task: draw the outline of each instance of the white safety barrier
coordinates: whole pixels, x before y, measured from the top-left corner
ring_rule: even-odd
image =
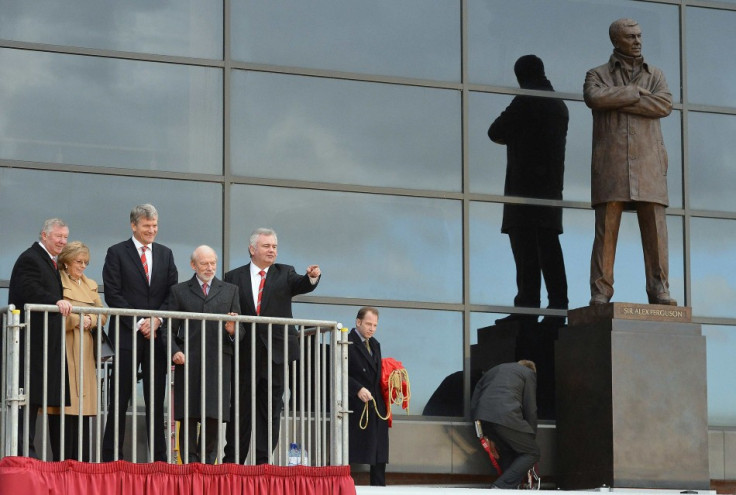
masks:
[[[277,426],[273,424],[268,413],[268,463],[282,465],[298,463],[316,466],[334,466],[348,464],[347,391],[347,334],[338,322],[324,321],[110,308],[74,307],[72,311],[84,322],[84,315],[108,315],[109,340],[115,348],[114,356],[107,361],[103,356],[103,339],[95,338],[95,369],[86,369],[81,358],[77,364],[77,383],[82,384],[89,373],[96,374],[97,390],[85,392],[97,394],[97,411],[87,425],[88,442],[83,441],[84,426],[81,399],[77,414],[70,414],[60,407],[60,452],[54,452],[57,459],[63,459],[66,421],[77,421],[77,450],[75,460],[102,461],[102,439],[106,421],[113,421],[116,459],[119,445],[117,393],[120,382],[120,323],[123,319],[158,318],[165,322],[158,330],[166,343],[165,356],[169,365],[175,322],[182,322],[179,332],[185,356],[198,349],[190,349],[189,328],[200,330],[199,352],[202,360],[200,391],[189,390],[189,359],[183,364],[185,372],[184,420],[180,425],[180,431],[187,427],[190,394],[199,393],[200,404],[205,403],[205,370],[217,367],[217,432],[206,431],[204,406],[200,420],[201,448],[197,458],[205,460],[204,447],[208,436],[217,435],[217,459],[221,460],[225,439],[223,424],[223,383],[223,345],[233,345],[232,375],[235,390],[241,390],[240,376],[241,358],[249,355],[251,384],[249,398],[237,393],[232,397],[235,415],[224,428],[234,428],[236,439],[240,438],[239,417],[250,410],[250,444],[247,457],[236,440],[235,457],[248,464],[255,464],[256,422],[256,362],[267,366],[268,402],[269,413],[277,401],[272,395],[274,336],[280,336],[284,343],[283,355],[288,356],[288,337],[296,332],[299,352],[297,361],[283,360],[283,405]],[[48,346],[49,318],[61,318],[55,305],[26,304],[22,319],[21,310],[10,306],[2,309],[2,334],[0,338],[0,362],[2,389],[0,400],[0,457],[15,455],[34,455],[43,460],[53,460],[49,451],[48,410],[48,385],[46,379],[32,384],[43,388],[42,400],[38,407],[38,419],[23,413],[28,408],[31,395],[30,370],[31,342],[34,346],[43,344],[43,377],[48,376],[49,350]],[[145,415],[139,418],[137,393],[134,388],[128,413],[130,427],[125,439],[132,462],[150,462],[154,459],[153,442],[148,442],[147,452],[139,455],[137,427],[140,420],[146,426]],[[168,462],[178,462],[175,448],[174,367],[166,365],[165,424]],[[67,377],[66,320],[62,318],[59,374]],[[223,343],[222,335],[225,322],[236,322],[243,337]],[[148,366],[150,383],[154,382],[155,359],[154,341],[149,338]],[[43,313],[43,328],[30,328],[31,314]],[[218,345],[216,362],[206,362],[205,348]],[[257,356],[256,338],[266,335],[265,356]],[[178,442],[180,458],[185,464],[190,458],[186,442]],[[40,418],[40,424],[35,439],[36,451],[26,440]],[[271,439],[272,428],[280,428],[277,445],[273,445]],[[148,423],[147,439],[154,438],[154,420]],[[78,355],[85,356],[84,339],[78,339]],[[67,395],[67,380],[61,379],[61,398]],[[153,404],[154,387],[149,387],[147,402]],[[137,369],[133,369],[131,378],[136,385],[139,377]],[[132,355],[137,353],[137,339],[132,339]],[[85,442],[90,450],[83,452]]]

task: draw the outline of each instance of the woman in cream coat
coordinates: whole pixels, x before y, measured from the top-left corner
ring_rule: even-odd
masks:
[[[78,421],[80,398],[82,403],[83,427],[82,460],[89,461],[89,417],[97,414],[97,397],[96,364],[94,354],[95,341],[92,335],[98,325],[98,315],[90,314],[85,315],[80,332],[80,314],[72,312],[66,319],[66,356],[69,380],[71,405],[65,408],[64,447],[64,458],[78,459]],[[57,261],[62,282],[64,299],[70,301],[74,307],[103,307],[99,296],[97,283],[83,275],[89,263],[90,255],[88,247],[78,240],[68,243],[59,255]],[[55,460],[59,460],[61,423],[60,418],[60,408],[49,408],[49,419],[50,439]],[[83,361],[83,379],[80,387],[79,368]],[[83,344],[83,356],[80,356],[80,339],[84,339]],[[107,317],[102,315],[101,328],[105,324]]]

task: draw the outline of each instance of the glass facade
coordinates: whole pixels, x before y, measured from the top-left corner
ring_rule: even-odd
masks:
[[[307,264],[319,263],[324,275],[318,289],[295,304],[296,317],[336,320],[351,326],[359,305],[372,303],[381,309],[378,335],[386,354],[405,363],[412,380],[411,419],[418,421],[431,395],[445,379],[462,371],[465,392],[469,389],[469,347],[477,342],[476,330],[514,311],[515,267],[507,236],[500,231],[504,204],[530,201],[504,196],[506,148],[488,140],[487,128],[516,96],[530,93],[518,86],[512,67],[519,56],[534,53],[544,61],[547,76],[569,111],[563,198],[550,203],[563,208],[564,232],[560,237],[568,278],[570,307],[586,306],[594,219],[590,203],[591,113],[582,100],[585,71],[606,62],[611,52],[607,26],[616,18],[633,17],[641,24],[645,59],[665,71],[675,110],[661,122],[668,154],[670,282],[673,298],[693,308],[694,320],[703,324],[708,346],[709,415],[712,425],[736,427],[736,411],[728,380],[736,347],[736,265],[736,201],[729,187],[736,179],[736,85],[736,63],[724,48],[735,44],[736,2],[672,0],[436,0],[381,0],[368,3],[357,0],[248,0],[168,2],[119,2],[112,6],[89,0],[56,1],[0,2],[0,228],[0,305],[5,304],[14,258],[35,240],[44,218],[59,216],[70,224],[71,236],[91,246],[90,276],[99,281],[107,247],[129,236],[128,214],[132,205],[150,201],[161,211],[159,240],[173,249],[182,280],[190,276],[189,253],[204,242],[219,251],[224,271],[247,263],[247,234],[258,226],[272,226],[279,234],[279,260],[303,272]],[[645,302],[641,243],[635,216],[628,213],[623,218],[617,254],[615,301]]]

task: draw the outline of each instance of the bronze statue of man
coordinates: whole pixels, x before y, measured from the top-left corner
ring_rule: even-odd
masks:
[[[650,304],[677,305],[676,301],[670,297],[668,278],[668,242],[665,211],[668,204],[667,177],[668,162],[659,119],[670,114],[672,107],[672,97],[662,71],[644,61],[641,52],[641,28],[633,19],[619,19],[610,25],[609,34],[614,50],[608,62],[587,72],[584,87],[584,100],[593,113],[593,142],[591,184],[592,204],[595,210],[595,236],[591,260],[591,305],[608,303],[613,295],[613,268],[621,216],[624,209],[636,209],[642,239],[648,300]]]

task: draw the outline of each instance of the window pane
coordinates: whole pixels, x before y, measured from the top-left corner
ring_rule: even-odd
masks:
[[[233,75],[232,160],[234,173],[239,175],[395,187],[459,191],[461,183],[460,95],[457,91],[291,76],[235,71]]]
[[[2,38],[10,40],[113,50],[207,58],[222,58],[222,40],[223,36],[222,3],[205,0],[189,0],[185,2],[141,1],[101,2],[97,0],[35,0],[29,1],[3,2],[0,20],[0,31]]]
[[[736,327],[731,326],[703,325],[701,330],[706,338],[707,368],[708,405],[709,426],[736,426],[736,396],[733,392],[733,377],[736,373],[736,361],[733,357],[736,353]]]
[[[663,70],[675,100],[680,100],[679,55],[679,19],[677,6],[626,0],[597,0],[582,2],[574,0],[559,0],[552,2],[541,2],[537,0],[469,0],[469,75],[471,82],[510,87],[518,87],[512,67],[519,57],[528,54],[535,54],[543,60],[547,76],[557,91],[581,93],[587,70],[607,62],[613,49],[608,36],[609,25],[618,18],[627,17],[639,21],[643,31],[643,52],[646,60]]]
[[[513,306],[513,301],[516,294],[516,269],[507,235],[501,233],[502,204],[472,202],[470,206],[470,273],[471,303],[477,304]],[[590,298],[590,259],[594,234],[594,212],[590,210],[565,209],[563,213],[564,232],[560,237],[567,275],[569,308],[587,306]],[[645,278],[640,234],[635,213],[625,213],[622,219],[616,255],[614,302],[646,303]],[[669,255],[670,272],[669,277],[671,295],[684,305],[684,275],[682,243],[682,222],[680,217],[668,217]],[[547,307],[546,290],[542,281],[541,298],[542,306]]]
[[[208,244],[221,254],[222,246],[222,185],[146,178],[111,177],[96,175],[0,168],[0,231],[14,233],[3,237],[4,246],[0,254],[0,279],[9,279],[17,256],[38,239],[44,220],[51,217],[60,217],[69,225],[70,233],[69,239],[83,241],[90,249],[90,265],[85,274],[102,285],[101,274],[107,248],[132,236],[129,220],[130,209],[137,204],[152,202],[159,212],[159,233],[156,240],[173,250],[181,281],[193,276],[189,261],[192,252],[199,244]],[[196,208],[192,207],[192,198],[196,198]]]
[[[736,272],[736,259],[733,254],[733,249],[736,244],[736,221],[730,220],[699,218],[693,218],[691,222],[691,257],[692,289],[693,299],[692,303],[693,313],[699,316],[716,317],[736,317],[736,307],[734,303],[736,299],[736,282],[733,276]]]
[[[691,102],[714,105],[736,107],[736,88],[732,82],[736,77],[736,61],[727,47],[736,47],[736,12],[688,7],[686,11],[687,19],[687,30],[686,43],[688,62],[687,68],[688,80],[688,97]]]
[[[303,273],[308,264],[319,264],[324,275],[314,295],[326,296],[458,303],[462,297],[461,203],[457,201],[251,186],[233,186],[231,207],[233,212],[230,227],[230,268],[249,263],[247,240],[252,230],[263,225],[274,228],[279,236],[279,262],[294,265],[299,273]]]
[[[736,211],[736,197],[733,193],[733,185],[736,181],[736,169],[734,169],[734,157],[736,153],[736,116],[689,112],[689,144],[690,207],[698,209],[729,211]]]
[[[3,109],[0,130],[0,158],[68,164],[222,174],[222,72],[216,69],[5,49],[0,49],[0,105]]]
[[[460,1],[390,0],[375,0],[368,2],[357,0],[276,0],[264,1],[232,0],[232,24],[233,58],[247,62],[432,79],[457,81],[460,77]]]
[[[411,394],[409,413],[413,415],[422,415],[428,400],[446,377],[458,372],[462,377],[462,313],[455,312],[385,308],[378,308],[380,313],[376,336],[381,345],[382,356],[394,358],[403,364],[409,375]],[[348,328],[355,328],[355,317],[360,306],[339,306],[308,304],[294,304],[294,312],[296,318],[316,319],[341,322]],[[393,407],[394,418],[400,418],[407,413],[399,407]],[[462,395],[463,391],[460,387],[457,400],[461,409],[463,402]],[[421,352],[418,352],[418,342],[421,342]]]
[[[470,97],[469,126],[468,132],[471,192],[491,194],[503,194],[506,170],[506,146],[495,144],[488,138],[487,131],[491,124],[513,100],[512,96],[472,92]],[[590,186],[592,119],[591,111],[581,102],[565,101],[570,115],[566,145],[565,172],[563,199],[571,201],[591,201]],[[682,207],[681,115],[680,111],[673,111],[670,116],[660,120],[669,158],[668,186],[671,206]]]

